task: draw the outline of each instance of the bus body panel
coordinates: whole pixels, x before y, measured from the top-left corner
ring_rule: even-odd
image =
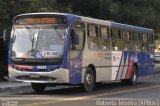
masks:
[[[138,74],[141,78],[141,76],[145,76],[153,74],[154,70],[154,62],[155,64],[154,59],[154,54],[152,53],[142,52],[138,54],[139,60],[139,64],[138,69],[139,67],[139,72]]]
[[[96,82],[106,81],[111,80],[111,72],[110,61],[111,63],[110,59],[111,59],[110,51],[107,52],[103,51],[104,52],[97,51],[85,50],[84,53],[83,63],[83,67],[87,68],[89,65],[93,65],[95,67],[96,73]]]

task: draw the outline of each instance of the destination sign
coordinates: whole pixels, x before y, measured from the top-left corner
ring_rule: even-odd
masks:
[[[56,23],[56,18],[24,18],[23,21],[29,24],[51,24]]]
[[[14,20],[14,24],[19,25],[26,25],[41,24],[66,24],[66,19],[63,17],[57,17],[51,16],[53,17],[48,17],[44,15],[45,16],[37,17],[34,16],[30,17],[32,16],[28,17],[30,16],[22,17],[18,17]]]

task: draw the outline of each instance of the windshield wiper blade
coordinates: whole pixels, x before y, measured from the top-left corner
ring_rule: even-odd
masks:
[[[31,50],[32,52],[35,48],[34,49],[34,44],[37,44],[37,40],[39,32],[39,30],[42,28],[38,28],[37,32],[32,34],[29,30],[28,33],[29,31],[29,35],[31,39],[32,46]],[[26,29],[30,29],[30,27],[26,26],[25,27]],[[35,40],[36,37],[36,42]],[[36,36],[35,37],[35,35],[36,35]],[[36,47],[36,46],[35,45],[35,47]]]
[[[30,50],[33,50],[34,38],[34,34],[32,35],[30,31],[28,31],[29,33],[30,38],[32,45],[32,49]],[[25,29],[31,30],[30,29],[30,27],[26,26],[25,25]]]
[[[55,29],[56,33],[57,33],[61,40],[62,42],[62,38],[61,34],[56,30],[58,29]]]

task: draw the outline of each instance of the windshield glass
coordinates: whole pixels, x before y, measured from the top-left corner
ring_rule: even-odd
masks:
[[[64,27],[29,27],[25,26],[27,27],[21,27],[17,28],[15,27],[13,36],[12,37],[12,58],[62,58],[63,54],[64,45],[65,41],[66,28]]]

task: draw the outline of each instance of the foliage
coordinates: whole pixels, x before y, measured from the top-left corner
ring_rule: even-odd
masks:
[[[1,15],[0,20],[1,21],[0,26],[3,26],[0,31],[2,35],[2,30],[7,26],[11,26],[13,17],[16,15],[24,13],[37,12],[64,12],[77,14],[90,17],[107,20],[112,20],[118,22],[123,23],[140,26],[151,28],[153,28],[156,32],[160,32],[160,24],[156,24],[160,22],[160,1],[158,0],[91,0],[93,1],[87,0],[1,0],[0,3],[0,13],[4,15]]]

